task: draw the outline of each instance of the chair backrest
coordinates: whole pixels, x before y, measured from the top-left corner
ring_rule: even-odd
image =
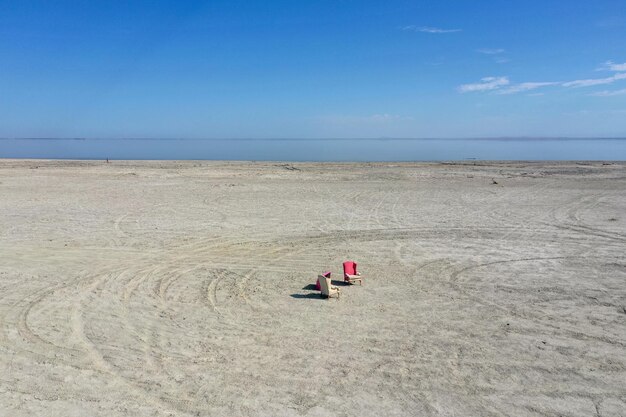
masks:
[[[357,265],[355,262],[351,261],[345,261],[343,264],[344,276],[347,275],[356,275],[357,269]]]
[[[320,284],[322,294],[329,296],[330,294],[330,278],[325,277],[324,275],[319,275],[318,277]]]

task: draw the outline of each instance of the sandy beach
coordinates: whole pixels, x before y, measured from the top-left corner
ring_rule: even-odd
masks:
[[[603,416],[626,416],[626,163],[432,163],[338,164],[330,163],[94,161],[0,160],[0,416]],[[323,300],[313,287],[317,274],[329,270],[342,293],[340,300]],[[342,286],[342,261],[357,260],[365,285]]]

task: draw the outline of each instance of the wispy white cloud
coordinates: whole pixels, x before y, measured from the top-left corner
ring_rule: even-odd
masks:
[[[622,64],[615,63],[609,60],[603,64],[602,65],[598,70],[606,70],[610,71],[619,72],[626,71],[626,63],[622,63]]]
[[[512,59],[501,57],[497,57],[493,60],[497,63],[500,64],[504,64],[512,61],[510,60]]]
[[[336,115],[323,117],[319,119],[327,123],[334,124],[370,124],[374,125],[383,124],[389,124],[395,122],[400,122],[413,120],[413,117],[394,114],[381,113],[363,116],[347,115]]]
[[[452,33],[461,32],[463,29],[445,29],[434,27],[422,26],[411,25],[402,27],[402,30],[407,31],[424,32],[422,33],[439,34]]]
[[[489,55],[494,55],[501,54],[505,52],[505,50],[500,48],[482,48],[477,50],[478,53]]]
[[[458,87],[459,92],[464,93],[470,92],[485,91],[495,90],[507,85],[510,83],[507,77],[486,77],[481,79],[480,83],[465,84]]]
[[[367,120],[375,122],[385,122],[397,120],[412,120],[413,118],[409,116],[404,116],[392,114],[384,113],[382,114],[374,114],[365,118]]]
[[[561,83],[555,82],[525,82],[523,83],[517,84],[497,91],[497,94],[512,94],[534,90],[543,87],[557,85]]]
[[[480,83],[464,84],[457,88],[460,93],[493,91],[494,94],[506,95],[526,92],[549,86],[559,86],[567,88],[577,88],[611,84],[617,81],[626,79],[626,63],[622,64],[616,64],[611,61],[607,61],[604,65],[605,70],[615,71],[615,73],[609,77],[599,78],[584,79],[562,82],[525,82],[514,84],[510,83],[508,77],[488,77],[481,79]],[[615,91],[601,91],[589,95],[602,97],[626,94],[626,90],[617,90]]]
[[[589,94],[592,96],[601,97],[608,97],[613,96],[626,95],[626,89],[622,89],[620,90],[606,91],[602,91]]]
[[[575,81],[566,82],[562,84],[565,87],[572,87],[576,88],[583,87],[587,87],[599,85],[610,84],[618,80],[626,79],[626,73],[618,73],[610,77],[591,79],[573,80]]]

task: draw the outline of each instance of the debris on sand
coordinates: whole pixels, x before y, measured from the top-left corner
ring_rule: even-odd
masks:
[[[301,171],[301,169],[296,167],[291,164],[283,164],[279,165],[276,165],[290,171]]]

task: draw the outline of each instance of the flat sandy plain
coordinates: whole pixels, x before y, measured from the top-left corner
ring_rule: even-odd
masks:
[[[334,416],[626,416],[626,163],[301,164],[221,162],[0,161],[0,416]],[[324,300],[311,288],[317,274],[328,269],[340,280],[342,260],[356,259],[365,278],[364,286],[342,286],[341,300]]]

